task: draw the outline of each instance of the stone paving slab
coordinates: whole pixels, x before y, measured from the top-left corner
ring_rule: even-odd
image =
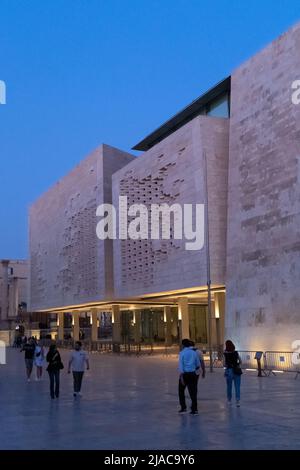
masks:
[[[0,449],[105,449],[112,450],[167,449],[190,450],[203,449],[300,449],[300,380],[294,380],[294,374],[284,374],[279,376],[259,379],[253,372],[245,373],[242,378],[242,405],[239,409],[234,406],[228,408],[225,395],[225,381],[222,370],[217,370],[199,383],[199,416],[178,415],[177,383],[178,377],[176,358],[156,357],[124,357],[96,354],[91,356],[91,370],[86,373],[83,385],[83,397],[75,400],[72,393],[72,377],[66,373],[69,352],[62,352],[65,367],[61,376],[61,397],[57,400],[50,400],[47,373],[42,382],[26,382],[23,352],[10,349],[7,355],[7,366],[0,366]]]

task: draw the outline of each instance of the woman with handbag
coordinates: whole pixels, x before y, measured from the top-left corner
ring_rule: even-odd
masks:
[[[60,373],[60,372],[64,367],[61,358],[60,354],[55,344],[51,344],[46,358],[47,362],[49,363],[47,369],[49,375],[50,383],[50,394],[52,399],[59,398]]]
[[[235,349],[235,346],[231,340],[227,340],[225,344],[224,359],[225,371],[225,375],[227,383],[227,395],[228,405],[231,405],[232,395],[232,388],[233,382],[235,388],[236,406],[240,408],[240,390],[242,370],[241,367],[241,359],[238,353]]]

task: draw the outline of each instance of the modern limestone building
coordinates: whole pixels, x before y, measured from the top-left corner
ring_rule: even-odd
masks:
[[[139,158],[106,145],[101,146],[32,206],[30,211],[31,295],[31,310],[56,313],[58,317],[58,336],[63,339],[66,315],[72,315],[74,339],[79,336],[80,324],[88,314],[91,319],[91,338],[96,341],[99,333],[97,320],[101,311],[112,315],[114,341],[178,341],[181,336],[189,336],[203,344],[207,344],[209,325],[214,347],[222,344],[225,336],[232,338],[240,349],[290,350],[292,341],[300,338],[300,107],[292,102],[292,85],[300,76],[300,27],[298,24],[236,70],[232,74],[133,147],[143,152]],[[174,239],[174,222],[170,227],[170,240],[99,240],[96,235],[96,209],[99,204],[113,202],[117,208],[120,195],[128,198],[128,204],[202,204],[207,208],[205,245],[201,251],[185,250],[184,241]],[[208,319],[208,274],[210,270],[212,313]]]

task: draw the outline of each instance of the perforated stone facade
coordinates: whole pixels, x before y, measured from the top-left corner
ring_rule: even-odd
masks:
[[[113,192],[114,202],[117,207],[119,196],[127,196],[129,205],[135,203],[145,204],[149,210],[151,204],[191,204],[206,204],[205,186],[205,164],[204,159],[206,154],[207,164],[211,257],[211,276],[213,284],[225,284],[227,185],[228,144],[228,119],[199,116],[156,145],[137,159],[113,175]],[[206,285],[206,251],[205,247],[200,251],[187,251],[185,247],[186,240],[174,240],[174,231],[171,223],[170,240],[116,240],[114,244],[114,267],[115,291],[117,298]]]
[[[96,235],[96,226],[97,222],[96,211],[98,205],[112,202],[111,176],[114,172],[135,158],[131,155],[109,146],[103,144],[84,160],[71,172],[40,198],[30,209],[31,295],[31,310],[38,310],[63,306],[69,306],[113,297],[112,240],[99,241]]]

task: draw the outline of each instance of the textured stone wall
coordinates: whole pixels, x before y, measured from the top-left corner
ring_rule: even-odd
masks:
[[[28,260],[10,260],[8,266],[8,279],[9,287],[7,301],[8,315],[11,315],[12,312],[16,314],[15,308],[11,305],[16,298],[19,304],[23,302],[28,304],[29,290],[28,279],[29,275]],[[3,289],[2,265],[0,259],[0,310],[1,308],[2,298],[1,296]]]
[[[300,107],[291,103],[291,83],[300,77],[300,27],[296,26],[268,47],[241,66],[232,76],[230,135],[228,219],[226,332],[242,349],[273,349],[290,350],[292,340],[300,338]]]
[[[133,156],[103,144],[84,160],[72,171],[39,199],[30,209],[31,301],[31,310],[38,310],[63,306],[67,306],[99,300],[112,296],[113,282],[112,259],[112,241],[99,241],[96,234],[96,227],[98,220],[96,216],[96,209],[99,204],[112,202],[111,183],[112,174],[132,160]]]
[[[212,282],[218,284],[225,284],[225,266],[227,191],[228,141],[228,120],[208,117],[198,117],[159,143],[113,176],[113,196],[115,205],[118,205],[118,196],[127,196],[129,205],[136,203],[144,204],[149,208],[151,204],[198,203],[205,203],[204,174],[204,152],[207,156],[210,218],[211,258]],[[206,285],[206,251],[204,247],[201,251],[186,251],[185,240],[170,239],[171,240],[117,240],[114,244],[114,267],[115,295],[120,298],[192,287]],[[171,224],[171,235],[174,237],[173,228]]]

